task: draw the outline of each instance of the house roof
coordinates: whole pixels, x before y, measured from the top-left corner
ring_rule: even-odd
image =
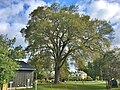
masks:
[[[32,67],[32,66],[27,63],[23,61],[17,61],[17,62],[20,66],[18,70],[28,70],[32,71],[36,70],[36,69]]]

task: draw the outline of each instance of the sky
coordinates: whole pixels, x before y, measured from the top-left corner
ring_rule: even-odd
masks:
[[[65,5],[69,6],[70,5],[78,5],[79,7],[78,12],[81,14],[85,14],[91,16],[91,18],[105,19],[105,20],[110,21],[115,31],[115,38],[112,43],[112,46],[115,46],[120,47],[120,34],[119,36],[120,30],[120,0],[0,0],[0,34],[6,34],[9,36],[7,37],[11,39],[15,37],[17,38],[15,45],[23,45],[21,46],[26,47],[27,45],[27,43],[25,43],[25,39],[23,38],[21,33],[20,32],[21,29],[25,27],[30,17],[29,16],[30,13],[39,6],[43,6],[45,5],[49,6],[53,3],[56,2],[60,4],[61,6]]]

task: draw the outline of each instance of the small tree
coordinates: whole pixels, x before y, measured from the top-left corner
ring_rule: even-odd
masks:
[[[36,68],[35,79],[37,80],[37,79],[42,78],[40,77],[40,72],[44,71],[43,72],[46,72],[48,74],[48,72],[51,72],[53,67],[52,67],[52,64],[53,64],[52,61],[50,59],[47,59],[47,60],[46,59],[45,60],[38,55],[35,55],[34,57],[30,58],[29,62],[34,68]],[[46,57],[45,57],[46,58]]]
[[[93,62],[88,62],[87,69],[87,73],[91,78],[95,79],[95,73],[94,66]]]
[[[6,39],[6,37],[2,35],[0,35],[0,86],[1,88],[4,80],[9,81],[15,74],[15,72],[18,66],[14,59],[13,59],[9,57],[10,53],[8,43],[8,39]]]
[[[62,81],[67,80],[68,80],[69,75],[70,75],[68,62],[65,62],[63,66],[61,67],[60,76],[60,77]]]
[[[120,59],[119,55],[120,53],[118,49],[114,49],[116,50],[107,51],[99,60],[96,60],[94,64],[95,68],[97,68],[98,72],[99,70],[98,74],[99,76],[103,78],[103,79],[107,81],[107,88],[109,89],[113,88],[111,86],[112,82],[111,84],[112,77],[113,78],[119,79],[120,73],[119,74],[120,70]]]

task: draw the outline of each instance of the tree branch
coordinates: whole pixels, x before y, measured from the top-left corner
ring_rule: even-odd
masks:
[[[60,69],[62,67],[66,59],[71,52],[77,50],[75,49],[71,49],[63,56],[65,57],[61,58],[61,62],[59,63],[61,63],[59,67]]]

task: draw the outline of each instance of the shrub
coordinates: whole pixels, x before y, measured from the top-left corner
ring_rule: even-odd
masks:
[[[88,75],[86,79],[83,80],[88,81],[94,81],[92,80],[94,79],[89,76]]]

